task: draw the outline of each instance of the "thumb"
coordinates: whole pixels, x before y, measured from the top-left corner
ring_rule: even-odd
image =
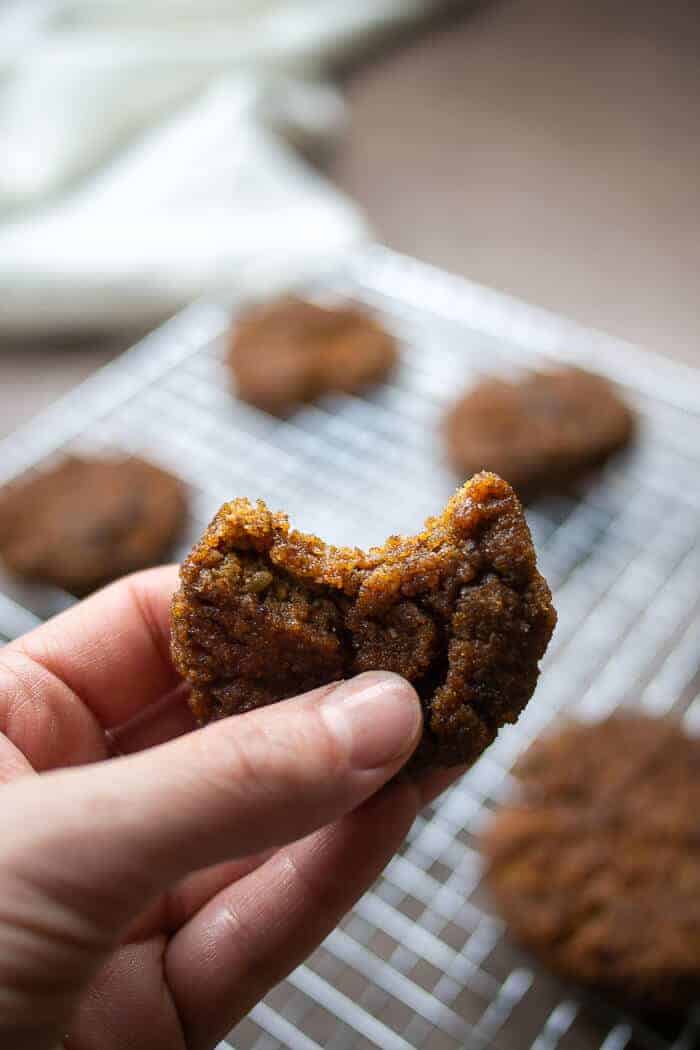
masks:
[[[17,780],[0,789],[0,808],[4,814],[0,861],[0,988],[17,990],[15,1007],[28,1007],[36,1019],[37,993],[46,988],[48,1014],[91,978],[121,932],[153,897],[193,870],[290,842],[342,816],[375,792],[402,767],[415,747],[421,730],[421,706],[413,688],[396,674],[371,672],[292,700],[220,722],[152,750],[91,766]],[[4,1005],[0,997],[0,1033]]]

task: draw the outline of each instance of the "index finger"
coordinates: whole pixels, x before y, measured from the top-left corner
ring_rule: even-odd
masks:
[[[0,671],[4,655],[20,654],[57,679],[87,708],[105,730],[125,723],[147,705],[156,701],[175,686],[179,679],[169,657],[169,611],[171,597],[177,586],[177,565],[137,573],[112,584],[9,645],[0,654]]]

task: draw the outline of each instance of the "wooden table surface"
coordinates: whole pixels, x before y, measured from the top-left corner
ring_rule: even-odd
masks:
[[[364,206],[380,238],[391,246],[700,367],[698,320],[700,252],[700,7],[692,0],[639,0],[633,5],[621,0],[497,0],[471,13],[467,10],[370,60],[350,76],[351,127],[332,165],[332,175]],[[108,359],[117,344],[47,351],[21,347],[0,352],[0,433],[7,431]]]

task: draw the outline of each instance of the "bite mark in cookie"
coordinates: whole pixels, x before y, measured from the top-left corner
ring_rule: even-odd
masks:
[[[446,766],[472,762],[494,738],[501,725],[515,721],[532,694],[556,618],[548,586],[536,567],[535,552],[519,501],[508,484],[492,474],[481,474],[468,481],[416,537],[391,536],[383,546],[368,550],[330,547],[318,538],[291,530],[286,516],[240,498],[223,506],[181,568],[181,585],[172,605],[172,653],[177,668],[192,686],[192,707],[201,722],[259,707],[368,670],[389,670],[403,675],[416,687],[424,710],[425,732],[414,763]]]

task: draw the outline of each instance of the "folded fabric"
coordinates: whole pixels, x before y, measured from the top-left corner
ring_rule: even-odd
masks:
[[[83,187],[49,209],[0,227],[0,330],[18,332],[90,329],[148,323],[200,294],[264,293],[336,258],[368,234],[359,211],[301,161],[259,118],[263,103],[256,84],[244,78],[223,83],[154,132]]]
[[[156,319],[194,296],[224,288],[230,291],[292,279],[367,236],[367,226],[356,208],[294,153],[293,142],[327,141],[343,127],[343,103],[336,90],[319,80],[331,58],[351,49],[388,24],[424,13],[435,0],[355,0],[351,6],[325,0],[131,0],[22,0],[0,15],[0,330],[29,331],[107,327]]]

